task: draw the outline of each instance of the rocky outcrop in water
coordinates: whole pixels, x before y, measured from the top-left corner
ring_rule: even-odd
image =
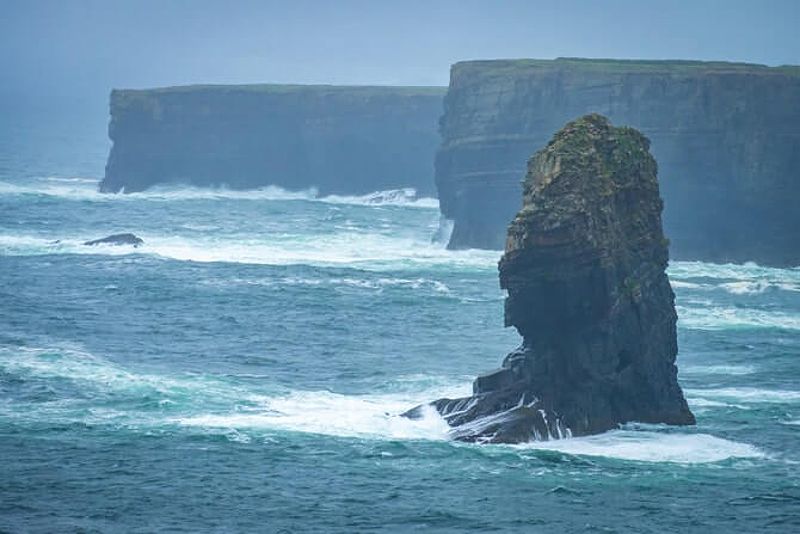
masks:
[[[103,244],[119,246],[122,245],[132,245],[135,249],[144,244],[143,240],[137,236],[131,233],[120,233],[97,239],[84,242],[83,245],[88,246],[94,246]]]
[[[271,185],[293,190],[315,188],[322,194],[364,194],[376,191],[413,187],[420,196],[435,196],[433,165],[435,150],[439,143],[438,126],[445,89],[437,87],[365,87],[279,85],[254,85],[250,86],[193,86],[146,90],[116,90],[111,93],[109,135],[113,143],[100,189],[105,192],[135,192],[160,184],[175,183],[248,189]]]
[[[529,154],[542,147],[566,121],[590,112],[600,112],[614,122],[637,128],[652,140],[652,151],[659,163],[661,190],[665,203],[664,226],[672,242],[672,258],[725,262],[754,262],[780,266],[800,264],[800,203],[796,200],[800,184],[800,68],[685,61],[639,61],[560,59],[551,61],[537,60],[469,61],[453,65],[441,128],[442,142],[436,161],[436,178],[442,214],[455,222],[450,248],[503,248],[507,223],[519,209],[520,182]]]
[[[661,227],[662,204],[656,174],[656,163],[649,151],[649,141],[635,129],[612,127],[606,118],[593,113],[568,124],[528,163],[523,205],[508,229],[505,252],[499,264],[501,286],[508,291],[505,308],[505,325],[517,327],[524,343],[504,359],[501,369],[476,378],[471,398],[436,400],[433,405],[452,427],[452,436],[457,440],[484,442],[525,442],[604,432],[626,422],[693,424],[694,420],[677,381],[676,316],[673,293],[665,271],[668,260],[668,244]],[[405,415],[415,417],[423,411],[420,406]]]

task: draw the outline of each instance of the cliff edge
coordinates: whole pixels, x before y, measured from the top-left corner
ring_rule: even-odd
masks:
[[[172,183],[249,189],[270,185],[296,190],[315,188],[322,194],[363,194],[382,190],[414,187],[421,196],[435,196],[432,161],[439,141],[438,126],[445,88],[432,87],[259,85],[235,86],[192,86],[142,90],[115,90],[111,92],[109,136],[113,142],[100,190],[106,192],[137,192],[159,184]]]
[[[440,399],[432,404],[451,426],[454,439],[483,442],[523,442],[599,433],[633,421],[682,425],[695,423],[677,380],[676,356],[677,349],[674,295],[665,272],[669,249],[661,225],[662,202],[656,175],[656,163],[649,151],[649,140],[631,127],[614,128],[603,115],[591,114],[569,123],[529,161],[524,187],[523,205],[508,229],[505,252],[499,264],[501,286],[508,291],[505,308],[505,325],[516,327],[524,340],[521,346],[506,357],[500,369],[475,379],[473,396],[460,399]],[[420,413],[419,407],[406,414],[413,417]]]
[[[555,60],[500,60],[459,62],[453,66],[441,125],[442,143],[436,159],[436,179],[442,214],[455,222],[450,247],[502,249],[507,223],[519,209],[520,181],[529,155],[540,148],[568,120],[595,111],[616,123],[634,126],[652,141],[652,151],[659,164],[661,191],[665,202],[664,225],[670,238],[673,259],[721,262],[752,262],[781,266],[800,265],[800,203],[796,202],[800,179],[800,67],[773,67],[740,63],[685,61],[645,61],[562,58]]]

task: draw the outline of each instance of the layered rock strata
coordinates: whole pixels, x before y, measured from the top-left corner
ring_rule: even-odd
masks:
[[[689,425],[695,423],[677,380],[676,316],[673,292],[665,272],[668,260],[668,244],[661,227],[662,202],[648,140],[635,129],[611,126],[606,118],[594,113],[567,124],[529,163],[524,185],[523,205],[508,229],[505,252],[499,264],[501,287],[508,291],[505,307],[505,325],[516,327],[523,338],[522,345],[506,357],[500,369],[476,378],[472,397],[436,400],[432,404],[451,426],[453,439],[482,442],[521,442],[591,434],[606,431],[628,421]],[[412,417],[422,414],[422,406],[405,414]]]
[[[767,67],[760,65],[716,62],[591,60],[564,58],[555,60],[505,60],[461,62],[453,65],[441,128],[442,142],[436,161],[436,178],[442,214],[455,222],[450,247],[502,249],[507,223],[519,209],[520,181],[529,154],[545,145],[550,136],[567,121],[590,112],[600,112],[616,123],[636,127],[652,140],[652,151],[659,163],[662,194],[665,202],[664,224],[672,243],[672,258],[721,262],[754,262],[777,266],[800,265],[800,202],[795,201],[800,187],[800,67]]]
[[[106,192],[136,192],[161,184],[177,183],[245,189],[274,185],[293,190],[316,188],[320,194],[362,194],[389,189],[414,188],[421,196],[435,196],[433,177],[434,154],[439,141],[438,126],[445,89],[436,87],[368,87],[280,85],[254,85],[250,86],[193,86],[146,90],[116,90],[111,93],[109,135],[113,143],[100,189]]]

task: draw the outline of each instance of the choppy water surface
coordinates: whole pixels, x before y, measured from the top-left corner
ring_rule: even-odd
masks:
[[[695,429],[632,425],[600,436],[517,446],[477,446],[447,442],[444,423],[433,415],[417,422],[396,417],[397,412],[438,396],[468,393],[472,376],[495,366],[519,342],[515,331],[502,329],[502,295],[497,282],[498,251],[448,251],[430,239],[439,226],[437,202],[396,193],[382,196],[316,198],[313,192],[290,193],[272,188],[250,193],[174,188],[124,196],[97,195],[95,177],[17,175],[5,167],[0,189],[0,531],[249,531],[278,532],[447,531],[605,532],[798,531],[800,521],[800,270],[677,262],[669,267],[679,309],[680,379],[699,422]],[[82,241],[127,230],[144,238],[144,247],[83,247]]]

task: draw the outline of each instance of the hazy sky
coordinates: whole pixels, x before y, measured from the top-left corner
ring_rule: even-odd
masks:
[[[310,83],[447,85],[449,65],[458,60],[483,58],[582,56],[628,58],[686,58],[743,61],[773,64],[800,63],[800,0],[572,1],[476,1],[466,0],[340,1],[82,0],[0,0],[0,72],[4,73],[0,91],[10,95],[103,96],[113,87],[143,87],[195,83],[295,82]]]

